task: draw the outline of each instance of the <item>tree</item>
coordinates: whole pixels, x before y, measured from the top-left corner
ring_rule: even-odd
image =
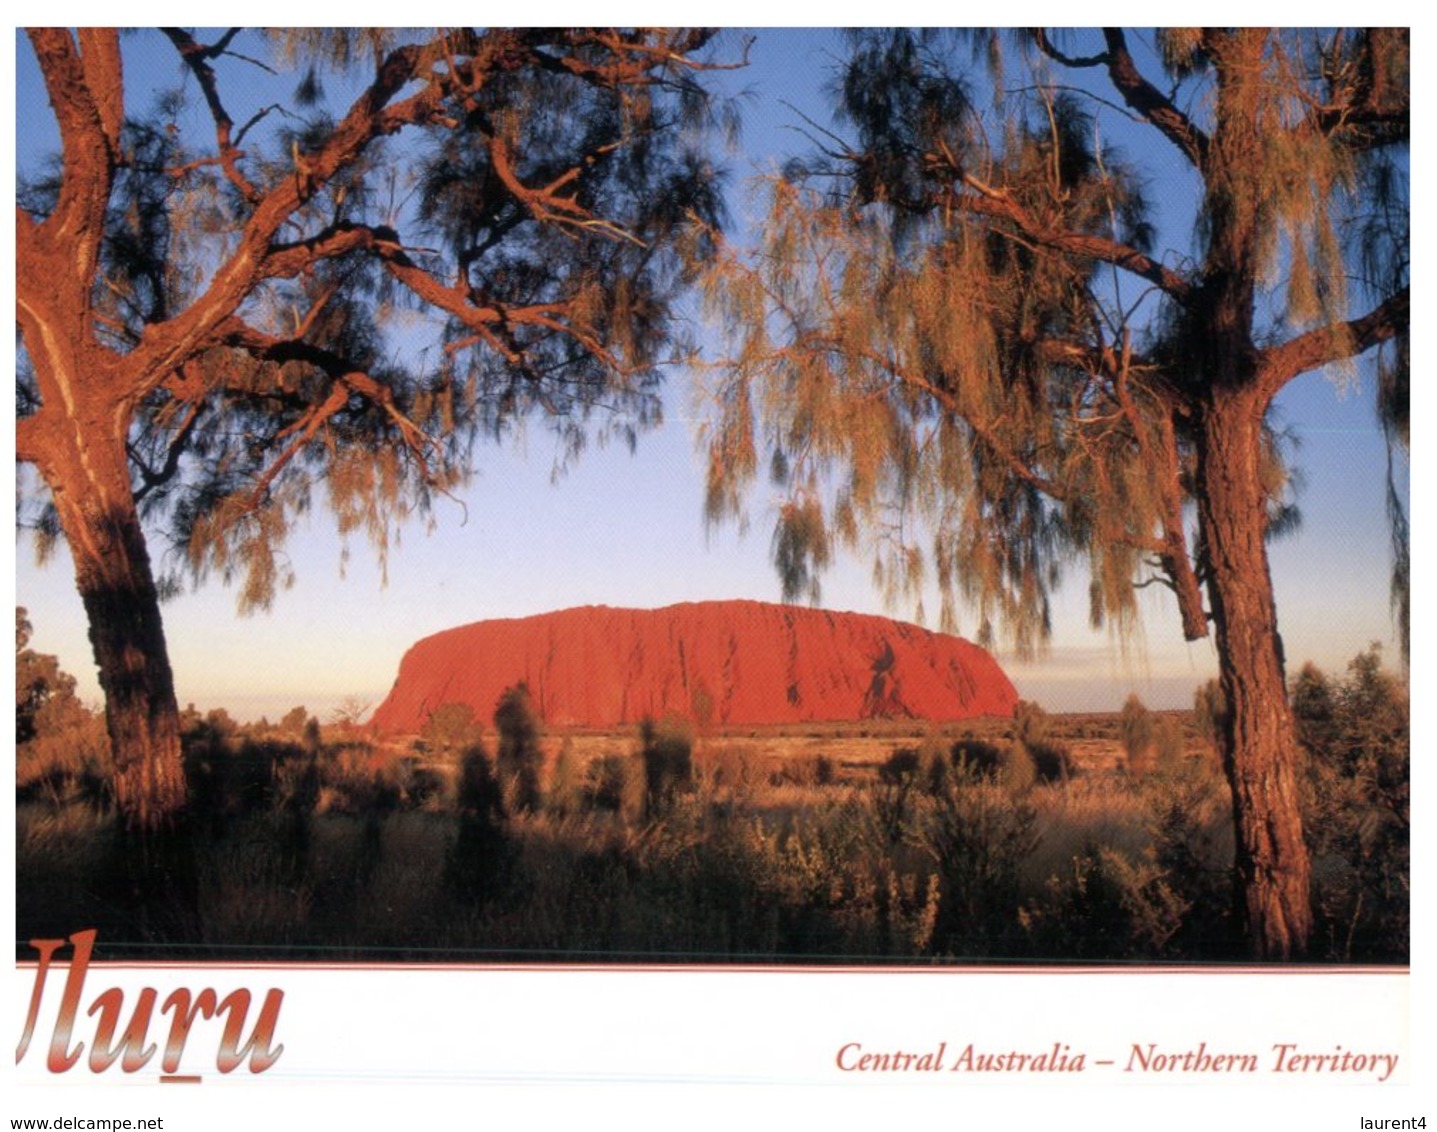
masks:
[[[1158,580],[1172,590],[1187,639],[1214,634],[1224,711],[1217,729],[1236,825],[1235,885],[1254,953],[1268,958],[1302,954],[1310,931],[1309,865],[1299,811],[1296,744],[1265,541],[1294,520],[1280,438],[1267,417],[1275,394],[1303,374],[1375,353],[1384,418],[1405,443],[1409,306],[1406,148],[1409,128],[1407,32],[1167,29],[1139,62],[1120,28],[1087,33],[970,33],[967,48],[921,32],[861,32],[835,87],[852,143],[823,130],[816,152],[777,180],[757,256],[727,255],[711,278],[711,301],[738,335],[727,364],[714,370],[707,506],[713,520],[736,516],[761,464],[786,488],[773,548],[787,597],[811,593],[836,544],[876,543],[876,577],[895,592],[936,580],[948,628],[959,597],[977,605],[984,640],[1002,626],[1020,649],[1038,648],[1050,627],[1049,596],[1067,562],[1087,559],[1094,622],[1133,626],[1137,589]],[[1192,240],[1161,225],[1145,199],[1152,184],[1167,203],[1186,197]],[[955,70],[954,58],[987,59],[994,110],[980,104],[981,81]],[[1405,520],[1399,507],[1397,604],[1405,616]]]
[[[543,758],[541,746],[542,722],[526,683],[521,682],[504,690],[496,704],[493,720],[498,736],[496,766],[498,777],[510,800],[509,808],[515,812],[532,812],[539,804],[539,773]]]
[[[57,800],[76,790],[97,802],[105,799],[110,755],[99,719],[75,696],[76,680],[60,667],[57,657],[35,652],[29,645],[33,630],[25,608],[16,608],[16,785],[21,795],[40,793]]]
[[[44,537],[65,537],[88,620],[116,764],[115,797],[131,828],[165,827],[184,804],[176,705],[158,598],[177,571],[155,572],[148,537],[162,532],[197,581],[211,571],[238,582],[241,609],[262,608],[291,574],[279,550],[289,524],[323,490],[343,536],[364,532],[383,556],[395,527],[462,483],[470,447],[530,411],[546,414],[570,454],[582,447],[595,410],[626,440],[657,417],[656,381],[673,339],[672,302],[719,211],[715,173],[697,144],[709,107],[699,83],[711,32],[666,30],[451,29],[429,36],[327,29],[248,36],[233,28],[209,43],[171,27],[157,41],[104,29],[35,29],[29,36],[58,129],[60,152],[53,169],[25,171],[16,222],[18,325],[17,458],[37,471],[46,500],[35,523]],[[324,81],[355,91],[343,113],[331,114]],[[136,92],[173,73],[173,85]]]
[[[16,607],[16,745],[22,745],[39,736],[58,733],[88,719],[90,714],[75,694],[76,682],[73,676],[63,670],[55,656],[36,652],[28,646],[34,630],[25,609]]]

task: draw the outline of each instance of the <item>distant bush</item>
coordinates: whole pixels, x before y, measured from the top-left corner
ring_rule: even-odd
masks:
[[[541,721],[526,684],[520,683],[504,691],[496,705],[494,721],[498,736],[497,772],[508,799],[511,812],[531,812],[537,808],[539,801],[539,779],[542,756],[540,745]]]
[[[506,832],[503,790],[482,744],[475,743],[465,750],[461,756],[456,797],[458,812],[458,833],[447,859],[445,872],[448,889],[462,899],[477,904],[485,904],[507,892],[512,878],[516,849]]]
[[[1050,740],[1040,740],[1022,744],[1031,757],[1037,778],[1044,782],[1065,782],[1073,775],[1075,767],[1069,747],[1061,742]]]
[[[309,714],[304,706],[296,706],[282,717],[276,728],[280,732],[297,738],[303,735],[310,719]]]
[[[16,607],[16,782],[18,799],[42,798],[57,806],[72,798],[99,807],[109,802],[113,768],[104,719],[89,710],[76,695],[76,679],[61,669],[57,657],[38,653],[28,647],[33,630],[25,609]]]
[[[1012,794],[1022,794],[1032,789],[1040,777],[1037,761],[1029,744],[1015,741],[1003,747],[1000,752],[998,765],[992,777]]]
[[[952,764],[956,767],[962,767],[972,772],[997,776],[1002,766],[1006,753],[1010,748],[1005,745],[996,744],[973,736],[963,736],[953,743],[950,752]]]
[[[16,776],[17,800],[42,799],[57,806],[74,799],[95,807],[107,806],[111,798],[111,781],[113,769],[108,738],[103,718],[87,713],[85,717],[68,722],[54,732],[45,729],[16,748]]]
[[[1022,794],[1032,788],[1039,779],[1060,779],[1066,774],[1066,748],[1045,739],[1013,740],[1007,743],[997,744],[971,736],[964,736],[952,744],[950,755],[954,773],[961,779],[979,778],[1000,784],[1011,793]],[[1041,772],[1035,751],[1041,753],[1048,773]],[[1046,725],[1040,733],[1046,734]]]
[[[583,795],[585,803],[591,809],[621,813],[632,820],[642,817],[646,788],[642,760],[621,754],[607,754],[593,759],[589,762],[583,781]]]
[[[774,786],[824,787],[832,784],[836,779],[836,765],[833,759],[826,755],[800,755],[779,760],[769,776],[769,783]]]
[[[1061,742],[1050,739],[1051,721],[1046,712],[1036,703],[1020,700],[1015,706],[1013,715],[1015,743],[1023,747],[1032,761],[1035,775],[1038,780],[1049,782],[1065,781],[1073,772],[1074,766],[1069,748]]]
[[[668,813],[679,793],[691,789],[693,781],[693,765],[692,756],[694,737],[692,725],[680,717],[670,714],[658,723],[645,719],[641,725],[641,756],[644,768],[646,817],[652,820]]]
[[[1124,702],[1120,717],[1120,731],[1128,772],[1134,774],[1147,774],[1154,768],[1154,721],[1153,717],[1136,693],[1131,693]]]
[[[418,742],[419,747],[432,757],[459,755],[482,740],[482,729],[471,706],[460,703],[446,703],[432,710],[421,731]]]
[[[349,742],[328,746],[313,761],[318,771],[321,793],[320,809],[345,813],[364,814],[393,812],[409,801],[409,761],[379,754],[369,743]]]
[[[553,765],[545,801],[547,810],[557,816],[562,817],[577,809],[582,802],[583,784],[582,769],[571,737],[566,735],[563,739]]]
[[[913,747],[902,747],[894,750],[878,769],[878,778],[881,783],[888,785],[912,784],[917,778],[920,767],[920,757],[918,749]]]
[[[1215,753],[1220,749],[1219,739],[1227,712],[1227,707],[1220,683],[1216,680],[1209,680],[1196,691],[1194,699],[1194,725],[1199,735],[1210,745]]]
[[[1182,725],[1177,718],[1169,714],[1154,716],[1154,730],[1153,745],[1155,762],[1159,773],[1171,774],[1177,771],[1186,759],[1186,746]]]

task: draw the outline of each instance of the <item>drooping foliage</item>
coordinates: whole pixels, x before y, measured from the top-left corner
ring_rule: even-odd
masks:
[[[182,552],[170,565],[236,581],[241,609],[262,609],[293,574],[280,549],[295,518],[326,502],[342,536],[367,536],[383,559],[399,526],[463,483],[475,439],[500,436],[527,413],[539,413],[560,438],[562,456],[575,455],[594,429],[629,441],[657,420],[659,367],[678,352],[669,310],[702,227],[722,214],[716,171],[699,143],[714,113],[698,81],[708,32],[449,31],[429,38],[355,31],[228,33],[210,44],[171,28],[169,61],[160,45],[127,60],[125,89],[107,93],[123,105],[93,292],[95,339],[108,351],[126,358],[180,320],[202,318],[206,325],[127,389],[136,419],[127,439],[134,493],[149,526]],[[53,218],[64,186],[60,168],[22,172],[21,204],[34,224]],[[46,385],[22,366],[21,419],[44,413]],[[219,294],[246,256],[255,258],[242,291]],[[52,511],[32,515],[40,532],[58,533]],[[208,107],[214,133],[193,128]]]
[[[1092,619],[1127,638],[1137,621],[1137,591],[1156,582],[1171,589],[1188,640],[1214,634],[1224,706],[1216,737],[1232,789],[1244,920],[1257,955],[1301,954],[1311,923],[1293,736],[1265,542],[1297,522],[1282,435],[1268,414],[1275,394],[1300,375],[1329,367],[1346,381],[1361,356],[1375,356],[1382,414],[1393,445],[1405,444],[1409,306],[1407,201],[1408,33],[1398,30],[1170,29],[1149,45],[1121,30],[939,33],[887,29],[855,33],[836,85],[837,125],[770,185],[770,209],[752,256],[730,251],[708,278],[711,305],[731,334],[729,355],[711,371],[707,512],[714,521],[736,517],[761,467],[780,485],[774,553],[786,597],[817,596],[817,578],[840,545],[872,551],[876,583],[893,596],[939,591],[943,627],[955,628],[960,603],[976,610],[981,641],[1003,631],[1021,654],[1036,652],[1052,629],[1052,595],[1066,568],[1081,561],[1089,577]],[[1408,567],[1404,497],[1395,467],[1388,488],[1394,535],[1394,608],[1405,621]]]
[[[383,562],[399,528],[466,483],[473,446],[537,415],[555,430],[563,463],[594,433],[630,440],[658,418],[660,368],[682,348],[673,306],[692,266],[707,255],[720,214],[719,179],[703,141],[717,117],[701,82],[717,55],[708,30],[521,29],[226,31],[208,43],[177,27],[148,38],[89,28],[35,30],[29,38],[59,134],[60,154],[50,166],[22,168],[17,215],[17,458],[37,471],[23,513],[46,545],[62,534],[70,547],[106,700],[122,812],[143,828],[164,823],[183,806],[177,714],[158,601],[167,588],[214,573],[236,583],[241,610],[263,609],[294,574],[281,549],[294,521],[323,505],[332,512],[343,543],[366,536]],[[43,114],[40,91],[21,89],[21,114]],[[156,563],[148,545],[156,535],[171,553]]]
[[[1193,316],[1211,210],[1224,198],[1179,171],[1165,182],[1139,116],[1182,149],[1206,148],[1206,134],[1141,81],[1125,46],[1084,58],[1066,57],[1045,34],[969,33],[966,44],[934,34],[887,30],[857,34],[836,84],[838,130],[771,184],[760,254],[727,260],[710,278],[710,302],[735,346],[711,383],[707,512],[714,521],[739,515],[747,486],[766,468],[783,491],[773,550],[787,599],[812,596],[838,545],[872,551],[876,581],[893,596],[919,597],[931,582],[942,600],[941,624],[954,629],[964,604],[976,611],[979,639],[1002,633],[1026,656],[1038,650],[1051,627],[1051,594],[1068,564],[1086,563],[1093,623],[1135,627],[1136,587],[1156,582],[1175,590],[1187,637],[1207,635],[1200,593],[1204,546],[1192,527],[1191,395],[1212,382]],[[1335,38],[1298,33],[1272,39],[1256,119],[1273,128],[1262,149],[1252,281],[1276,294],[1263,302],[1266,335],[1287,335],[1314,349],[1325,332],[1356,336],[1312,355],[1309,365],[1340,363],[1380,339],[1384,418],[1400,430],[1406,403],[1406,343],[1393,325],[1341,327],[1354,275],[1353,303],[1406,295],[1406,192],[1400,39],[1376,33]],[[1198,46],[1202,36],[1165,33],[1159,43],[1184,97],[1200,108],[1213,103],[1219,64]],[[1280,430],[1265,429],[1260,456],[1270,534],[1294,528],[1298,516]],[[1318,87],[1347,117],[1304,113]],[[1380,93],[1365,92],[1360,76],[1376,66],[1386,75]],[[1080,77],[1099,66],[1113,76],[1106,85]],[[1186,191],[1193,203],[1186,215],[1172,201]]]

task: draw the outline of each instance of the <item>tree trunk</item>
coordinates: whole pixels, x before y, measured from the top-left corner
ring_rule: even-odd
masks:
[[[1200,421],[1197,497],[1209,561],[1208,585],[1226,712],[1219,728],[1219,744],[1235,810],[1237,896],[1252,951],[1261,959],[1286,959],[1304,954],[1311,928],[1310,863],[1303,836],[1298,785],[1299,750],[1285,686],[1284,664],[1265,543],[1266,497],[1261,472],[1265,399],[1250,386],[1219,385],[1212,389]]]
[[[77,587],[88,617],[90,638],[105,700],[106,721],[114,762],[115,802],[125,825],[136,832],[170,828],[185,805],[186,796],[180,747],[177,705],[152,569],[130,484],[124,438],[65,416],[51,422],[46,450],[52,458],[41,462],[73,560]]]

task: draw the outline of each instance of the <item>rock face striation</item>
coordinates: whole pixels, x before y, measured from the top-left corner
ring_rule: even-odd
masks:
[[[608,727],[675,712],[704,723],[734,725],[909,718],[949,721],[985,715],[1010,715],[1019,696],[991,654],[968,641],[881,617],[748,601],[682,603],[657,610],[583,607],[522,618],[484,621],[444,631],[419,641],[404,655],[395,685],[370,722],[378,730],[391,733],[418,732],[436,707],[455,702],[472,706],[479,720],[489,721],[501,692],[522,680],[548,726]]]

